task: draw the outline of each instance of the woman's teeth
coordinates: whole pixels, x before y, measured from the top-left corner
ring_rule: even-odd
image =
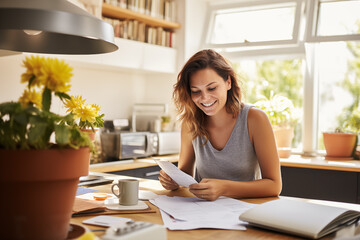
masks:
[[[208,107],[212,106],[216,101],[213,102],[208,104],[202,103],[203,106]]]

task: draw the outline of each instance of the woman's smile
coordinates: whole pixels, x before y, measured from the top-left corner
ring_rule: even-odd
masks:
[[[207,103],[200,103],[205,107],[210,107],[216,103],[216,101],[206,104]]]
[[[213,116],[223,110],[225,105],[227,101],[227,92],[231,87],[231,80],[225,80],[221,77],[212,69],[207,68],[198,71],[192,75],[190,79],[191,97],[196,106],[204,112],[207,116]]]

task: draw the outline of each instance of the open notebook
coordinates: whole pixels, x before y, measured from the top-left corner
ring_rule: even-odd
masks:
[[[240,215],[240,219],[247,222],[251,225],[268,229],[278,231],[309,238],[317,239],[335,231],[344,226],[355,221],[360,217],[360,212],[337,207],[321,205],[300,200],[284,199],[278,199],[258,205],[248,210]]]

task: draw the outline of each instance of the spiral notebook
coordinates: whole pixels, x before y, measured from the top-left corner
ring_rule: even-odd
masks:
[[[329,234],[341,228],[359,220],[360,216],[360,212],[336,207],[317,204],[300,200],[288,199],[278,199],[258,205],[248,210],[239,216],[240,220],[246,221],[251,225],[272,230],[283,232],[308,238],[317,239]]]

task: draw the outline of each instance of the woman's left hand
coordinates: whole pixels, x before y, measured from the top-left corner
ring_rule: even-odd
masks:
[[[190,185],[189,188],[190,192],[194,194],[197,197],[208,200],[213,201],[217,199],[219,197],[223,195],[225,187],[224,184],[223,180],[215,179],[201,179],[203,180],[199,183]]]

